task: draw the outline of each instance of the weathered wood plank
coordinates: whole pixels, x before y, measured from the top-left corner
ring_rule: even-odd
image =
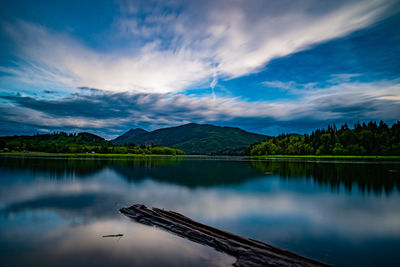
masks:
[[[120,209],[121,213],[139,222],[147,225],[154,226],[164,229],[195,242],[212,247],[217,250],[224,252],[237,258],[233,266],[305,266],[309,267],[314,266],[329,266],[319,262],[296,254],[255,240],[246,238],[227,232],[215,228],[195,221],[176,212],[156,208],[148,209],[145,205],[137,204],[127,208]]]

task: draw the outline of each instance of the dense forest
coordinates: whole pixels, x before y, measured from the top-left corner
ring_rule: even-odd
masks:
[[[268,137],[263,141],[252,144],[247,149],[246,154],[254,156],[271,155],[400,155],[400,121],[394,124],[390,127],[382,121],[378,124],[373,121],[367,123],[357,123],[351,130],[347,124],[342,125],[339,129],[334,125],[327,126],[327,129],[319,129],[305,135],[283,134],[276,137]],[[99,136],[90,133],[68,134],[64,132],[55,132],[51,134],[38,134],[31,136],[14,136],[0,137],[0,152],[36,152],[59,153],[93,153],[116,154],[154,154],[177,155],[186,154],[180,149],[162,146],[127,143],[123,145],[119,145],[106,140]],[[208,146],[215,143],[210,141],[209,145],[201,145],[201,152],[206,155]],[[219,150],[219,154],[227,154]],[[230,148],[230,154],[234,154]]]
[[[55,132],[51,134],[37,134],[33,136],[14,136],[0,137],[0,152],[36,152],[59,153],[93,153],[116,154],[153,154],[176,155],[181,155],[185,153],[182,150],[152,145],[147,146],[143,145],[138,146],[132,143],[124,145],[116,145],[96,135],[89,133],[68,134],[64,132]]]
[[[342,125],[338,130],[335,125],[330,126],[326,129],[319,129],[314,131],[310,134],[300,135],[293,135],[283,134],[276,137],[272,137],[252,145],[247,150],[247,155],[257,156],[266,155],[400,155],[400,121],[394,124],[390,127],[382,121],[378,124],[374,121],[360,124],[358,121],[351,130],[347,124]]]

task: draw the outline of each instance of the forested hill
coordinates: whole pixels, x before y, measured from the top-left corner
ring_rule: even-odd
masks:
[[[103,138],[94,134],[84,132],[76,134],[68,134],[64,132],[55,132],[50,134],[38,134],[31,136],[24,135],[20,136],[10,136],[0,137],[0,148],[4,149],[5,147],[9,150],[15,150],[22,151],[20,150],[35,151],[51,151],[62,152],[65,146],[75,145],[98,146],[107,146],[112,144]]]
[[[247,154],[255,156],[260,155],[400,155],[400,121],[394,124],[390,127],[382,121],[378,124],[373,121],[361,124],[359,123],[355,124],[353,129],[350,129],[346,123],[338,130],[335,125],[330,126],[326,129],[320,129],[313,131],[311,135],[298,136],[280,135],[261,142],[256,143],[250,146],[247,150]]]
[[[112,142],[115,144],[123,145],[128,143],[132,143],[131,141],[140,135],[148,133],[149,132],[145,130],[140,128],[135,128],[137,129],[130,129],[129,131],[122,135],[114,139]]]
[[[58,153],[103,153],[108,154],[112,153],[119,154],[168,154],[177,155],[184,154],[183,151],[166,147],[154,146],[136,146],[131,144],[127,146],[115,145],[111,142],[99,136],[89,133],[68,134],[64,132],[56,132],[52,134],[38,134],[31,136],[12,136],[0,137],[0,152],[35,152]]]
[[[119,137],[113,140],[112,142],[120,145],[132,143],[149,145],[153,144],[171,147],[182,150],[187,154],[229,155],[244,155],[247,147],[253,143],[264,140],[267,136],[248,132],[239,128],[229,127],[222,127],[206,124],[199,124],[191,123],[175,127],[164,128],[149,132],[139,129],[131,130]]]

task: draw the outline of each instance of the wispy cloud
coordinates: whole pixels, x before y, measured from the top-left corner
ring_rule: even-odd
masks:
[[[15,55],[18,59],[15,64],[1,67],[0,71],[9,75],[13,78],[31,84],[50,82],[62,84],[71,88],[86,86],[117,92],[123,91],[153,93],[180,92],[190,87],[216,85],[217,78],[228,79],[256,72],[274,58],[285,56],[310,47],[317,43],[343,36],[351,32],[365,27],[388,15],[394,1],[377,0],[373,1],[336,1],[326,7],[319,5],[319,1],[308,0],[300,2],[286,1],[273,2],[269,1],[209,1],[200,3],[194,1],[163,4],[122,2],[120,15],[113,25],[112,39],[123,38],[128,45],[105,51],[87,45],[81,40],[68,33],[55,31],[40,25],[24,21],[3,24],[3,28],[15,46]],[[142,16],[136,16],[139,11]]]
[[[351,83],[356,84],[358,83],[352,78],[360,77],[362,74],[354,74],[343,73],[339,74],[331,74],[329,79],[325,81],[321,82],[300,83],[293,81],[281,81],[277,80],[269,81],[265,81],[260,84],[271,88],[275,88],[295,94],[304,94],[306,91],[317,90],[316,93],[320,92],[320,89],[327,88],[332,89],[333,86],[346,86]]]
[[[333,60],[333,67],[324,69],[320,75],[317,68],[324,66],[327,53],[336,48],[334,40],[329,49],[317,49],[328,41],[354,33],[350,39],[360,34],[369,35],[369,30],[360,31],[399,11],[398,0],[346,1],[342,0],[321,2],[317,0],[247,1],[200,1],[119,1],[119,13],[113,13],[113,20],[105,22],[96,39],[70,29],[67,22],[56,27],[52,24],[22,18],[0,22],[0,43],[5,45],[7,56],[0,61],[0,91],[2,95],[0,103],[0,134],[13,134],[17,128],[22,133],[57,130],[78,131],[91,131],[110,138],[132,127],[154,128],[177,125],[189,122],[210,123],[238,126],[268,134],[274,134],[296,125],[313,124],[312,128],[322,123],[375,119],[392,121],[399,118],[400,83],[396,74],[367,75],[364,68],[345,68]],[[340,53],[350,58],[353,50],[345,54],[346,42],[342,41]],[[391,49],[378,64],[396,55],[396,50]],[[280,65],[274,63],[284,61],[283,56],[290,61]],[[349,65],[370,65],[356,61]],[[386,29],[394,23],[385,21]],[[312,56],[298,56],[308,51]],[[373,37],[381,30],[372,31]],[[392,40],[387,47],[397,43]],[[374,50],[381,47],[375,43]],[[385,67],[394,69],[394,64]],[[381,69],[377,67],[374,71],[378,73]],[[385,37],[393,32],[387,31]],[[380,59],[380,54],[373,55]]]
[[[89,93],[77,93],[65,98],[54,100],[41,99],[23,96],[3,96],[2,110],[0,120],[4,123],[16,122],[36,128],[81,129],[90,129],[107,136],[113,137],[122,130],[137,126],[153,129],[159,127],[172,126],[190,122],[201,122],[228,123],[240,125],[246,125],[245,121],[249,121],[260,129],[266,128],[266,124],[284,124],[290,121],[294,124],[298,121],[324,122],[332,120],[347,121],[355,121],[361,119],[374,119],[397,120],[400,110],[400,81],[373,83],[345,83],[325,88],[304,91],[304,94],[293,100],[283,100],[276,102],[261,101],[249,102],[241,98],[223,97],[211,99],[207,97],[198,97],[194,95],[172,94],[157,94],[120,92],[120,93],[96,91]]]
[[[298,83],[294,81],[282,82],[284,81],[265,81],[261,83],[263,84],[262,85],[269,87],[276,88],[293,93],[299,93],[304,91],[302,90],[307,90],[316,88],[317,87],[317,83],[308,83],[304,84]]]

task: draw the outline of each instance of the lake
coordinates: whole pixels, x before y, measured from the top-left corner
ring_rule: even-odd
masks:
[[[400,266],[400,161],[384,160],[247,159],[237,157],[231,158],[197,157],[175,158],[152,157],[136,158],[63,158],[0,157],[0,266],[108,266],[112,264],[120,266],[230,266],[236,259],[212,249],[189,241],[162,230],[137,223],[119,213],[119,209],[137,203],[176,211],[201,222],[237,234],[255,239],[337,266]],[[102,237],[122,233],[122,237]]]

